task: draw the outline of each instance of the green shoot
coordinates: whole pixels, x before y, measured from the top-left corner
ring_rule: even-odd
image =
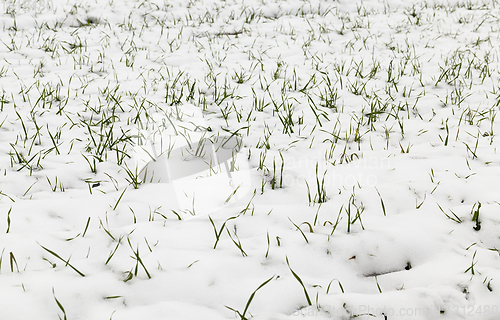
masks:
[[[151,280],[151,276],[143,262],[141,258],[139,253],[139,249],[138,244],[135,250],[134,249],[131,243],[130,238],[127,238],[128,243],[133,253],[133,256],[131,256],[135,261],[136,259],[136,264],[134,270],[134,276],[136,276],[137,278],[139,265],[141,265],[146,274],[149,280],[150,278]],[[111,255],[109,259],[108,257],[108,262],[111,257]]]
[[[471,211],[472,215],[472,221],[475,222],[475,226],[472,228],[476,231],[479,231],[481,228],[481,222],[479,218],[479,211],[481,207],[481,202],[477,202],[477,203],[473,205],[473,207]],[[475,211],[474,209],[476,206],[477,204],[477,208]]]
[[[295,278],[299,283],[302,287],[308,304],[310,307],[312,304],[312,303],[309,297],[308,293],[304,284],[300,277],[294,272],[290,266],[288,259],[288,257],[286,257],[286,261],[289,268],[291,272]]]
[[[273,274],[273,276],[262,283],[250,296],[245,306],[243,313],[240,313],[239,311],[227,306],[225,307],[237,313],[240,318],[240,320],[249,320],[245,316],[247,312],[249,307],[255,296],[256,292],[266,285],[272,280],[273,280],[275,276]]]
[[[211,223],[213,227],[216,239],[213,249],[216,249],[218,243],[220,239],[222,233],[225,228],[227,222],[231,220],[235,219],[239,217],[239,215],[231,217],[227,219],[226,219],[218,231],[217,230],[217,229],[214,222],[210,216],[208,216]]]
[[[65,266],[69,266],[72,269],[78,274],[82,277],[85,277],[85,275],[69,263],[70,258],[69,258],[66,260],[63,259],[63,258],[53,251],[39,244],[43,249],[52,255],[65,263]]]
[[[53,296],[57,305],[62,312],[63,314],[63,318],[60,317],[62,316],[58,316],[60,320],[67,320],[67,317],[66,312],[63,306],[60,301],[56,298],[54,288],[52,288]]]

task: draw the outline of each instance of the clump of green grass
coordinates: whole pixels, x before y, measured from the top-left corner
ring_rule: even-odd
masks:
[[[308,193],[308,197],[309,205],[316,203],[320,203],[319,204],[327,202],[328,200],[327,194],[325,186],[325,179],[327,171],[324,172],[322,177],[320,177],[319,172],[319,163],[316,163],[316,193],[313,198],[312,194],[311,196],[311,191],[309,185],[307,181],[305,181],[306,183]]]

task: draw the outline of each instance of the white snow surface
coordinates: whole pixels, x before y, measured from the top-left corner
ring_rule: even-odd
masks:
[[[363,1],[295,0],[151,0],[141,1],[5,0],[0,18],[0,319],[10,320],[255,319],[261,320],[330,319],[500,319],[500,161],[496,137],[500,125],[496,117],[500,104],[500,4],[495,0],[367,0]],[[237,138],[230,147],[220,147],[222,139]]]

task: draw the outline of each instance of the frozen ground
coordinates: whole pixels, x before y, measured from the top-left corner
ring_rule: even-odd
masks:
[[[500,319],[500,162],[495,135],[500,129],[496,116],[500,105],[499,73],[500,3],[494,1],[376,1],[259,1],[245,0],[139,1],[5,0],[0,17],[0,314],[1,320],[100,319],[260,319]]]

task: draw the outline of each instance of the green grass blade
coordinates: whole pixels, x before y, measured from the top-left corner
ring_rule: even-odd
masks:
[[[293,271],[289,263],[288,258],[289,257],[286,257],[286,261],[289,268],[291,272],[295,278],[300,284],[302,287],[304,291],[305,296],[308,304],[310,307],[312,304],[312,303],[309,296],[305,286],[303,283],[303,282],[299,276]]]

